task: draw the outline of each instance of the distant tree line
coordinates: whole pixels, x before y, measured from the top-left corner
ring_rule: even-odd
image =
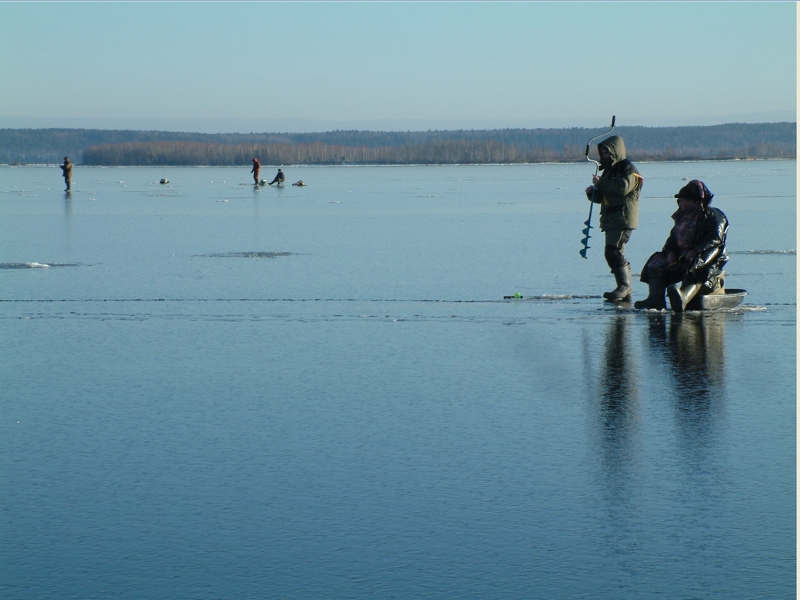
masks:
[[[279,143],[267,144],[219,144],[195,142],[137,142],[91,146],[84,151],[83,163],[89,165],[249,165],[256,156],[264,165],[306,164],[455,164],[518,163],[579,160],[583,158],[578,147],[568,148],[558,151],[539,146],[525,149],[492,140],[453,140],[447,141],[376,147],[363,146],[357,147],[327,144],[319,142],[290,144]]]
[[[64,129],[0,129],[0,163],[58,163],[68,154],[76,164],[109,165],[247,165],[256,157],[264,164],[339,164],[344,163],[395,164],[516,163],[582,160],[586,141],[605,129],[571,128],[567,129],[521,129],[400,132],[340,131],[313,133],[212,134],[148,131]],[[701,127],[619,127],[614,131],[623,137],[632,160],[672,160],[750,158],[796,158],[796,123],[767,123],[763,124],[731,124]]]

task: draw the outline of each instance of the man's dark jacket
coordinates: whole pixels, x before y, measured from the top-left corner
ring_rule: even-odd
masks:
[[[62,170],[65,180],[69,180],[71,177],[73,165],[69,160],[65,160],[64,164],[59,166]]]
[[[720,274],[729,257],[726,252],[726,239],[728,227],[728,221],[726,216],[723,212],[716,208],[704,206],[698,219],[696,232],[692,248],[697,252],[697,256],[688,265],[685,280],[694,283],[703,283],[713,279]],[[661,251],[666,254],[672,251],[677,255],[681,252],[678,246],[674,226]],[[644,268],[640,280],[647,283],[649,279],[648,270]],[[679,214],[675,212],[673,219]]]
[[[600,214],[600,227],[601,231],[636,229],[638,225],[638,202],[643,179],[636,168],[627,158],[625,146],[621,137],[613,136],[597,144],[599,149],[606,148],[612,158],[612,164],[607,167],[601,165],[602,173],[596,186],[593,201],[601,205]]]

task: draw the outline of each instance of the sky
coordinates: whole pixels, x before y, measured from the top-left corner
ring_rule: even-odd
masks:
[[[797,3],[785,2],[300,2],[0,2],[0,127],[72,127],[213,132],[294,132],[360,129],[392,131],[448,129],[603,127],[615,114],[618,126],[680,126],[743,122],[797,121]]]

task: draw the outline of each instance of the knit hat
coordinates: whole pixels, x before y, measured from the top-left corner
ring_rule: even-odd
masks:
[[[714,196],[702,181],[698,180],[691,180],[688,184],[681,188],[679,192],[673,197],[687,199],[695,201],[700,201],[705,205],[709,204]]]

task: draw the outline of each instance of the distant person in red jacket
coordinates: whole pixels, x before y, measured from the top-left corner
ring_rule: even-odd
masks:
[[[257,158],[253,158],[253,167],[251,171],[251,173],[253,173],[255,185],[259,185],[259,178],[260,164]]]

